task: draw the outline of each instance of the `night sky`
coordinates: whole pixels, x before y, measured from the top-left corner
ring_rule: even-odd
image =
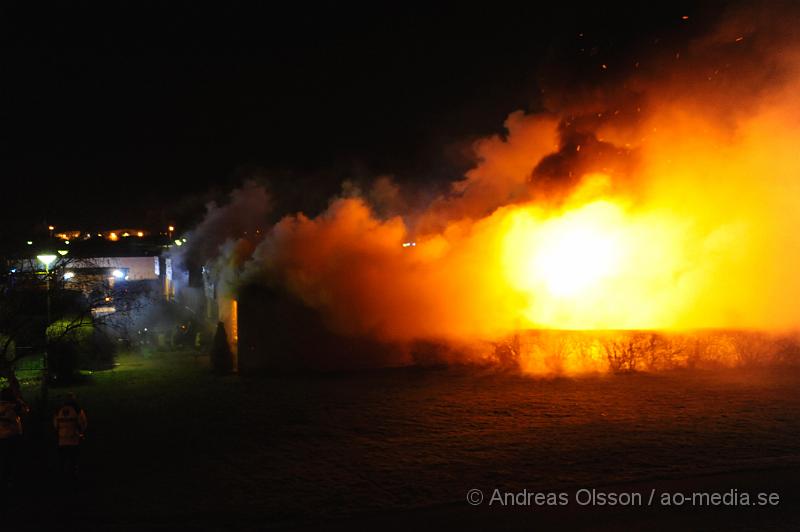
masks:
[[[631,57],[650,54],[653,47],[680,47],[717,17],[720,5],[706,3],[700,8],[675,4],[631,8],[602,3],[589,9],[568,3],[553,7],[470,7],[465,3],[439,8],[401,3],[372,8],[302,5],[292,9],[263,2],[246,5],[222,1],[215,8],[184,2],[62,2],[48,6],[35,2],[5,2],[0,9],[2,82],[0,86],[0,170],[3,182],[2,232],[21,231],[47,221],[63,227],[156,226],[171,221],[187,225],[201,213],[203,204],[252,176],[264,177],[289,208],[312,210],[321,206],[345,178],[364,179],[382,174],[394,174],[401,183],[436,185],[458,177],[469,164],[469,141],[501,130],[505,116],[516,109],[541,110],[541,89],[559,90],[559,84],[594,83],[599,76],[622,76]]]

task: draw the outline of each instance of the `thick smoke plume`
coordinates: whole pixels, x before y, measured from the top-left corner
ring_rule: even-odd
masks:
[[[597,65],[597,69],[623,71],[608,82],[570,87],[544,83],[546,112],[530,114],[516,110],[507,117],[504,133],[475,143],[476,165],[459,181],[423,209],[407,211],[398,185],[383,176],[367,191],[349,187],[316,217],[291,213],[269,228],[261,226],[271,203],[266,192],[252,185],[234,193],[229,206],[213,208],[199,229],[204,247],[190,249],[191,256],[213,263],[227,290],[234,294],[241,283],[260,283],[282,291],[320,314],[327,327],[336,334],[392,342],[496,340],[526,329],[626,329],[681,330],[723,328],[787,331],[800,326],[800,275],[800,149],[800,81],[796,8],[777,16],[741,9],[728,13],[709,35],[696,39],[681,51],[666,51],[649,58],[633,56],[626,64]]]

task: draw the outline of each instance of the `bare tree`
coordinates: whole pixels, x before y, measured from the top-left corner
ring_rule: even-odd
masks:
[[[0,374],[16,383],[15,371],[22,359],[44,354],[43,363],[43,399],[47,393],[47,354],[57,346],[73,342],[81,330],[106,331],[122,326],[125,315],[135,309],[139,302],[136,295],[114,286],[105,279],[101,268],[94,268],[97,274],[85,275],[75,275],[74,271],[93,271],[91,259],[73,259],[61,257],[43,272],[35,259],[22,259],[13,261],[0,275]]]

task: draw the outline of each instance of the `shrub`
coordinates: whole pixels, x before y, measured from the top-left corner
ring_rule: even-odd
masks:
[[[9,337],[1,333],[0,334],[0,357],[4,358],[7,363],[14,360],[16,356],[15,342]]]
[[[79,366],[79,352],[77,346],[69,342],[60,341],[52,343],[48,347],[48,366],[50,379],[55,383],[68,384],[74,380],[78,372]]]
[[[211,357],[212,368],[215,373],[222,374],[230,373],[233,368],[233,356],[228,341],[226,332],[223,323],[219,321],[212,346]]]
[[[98,327],[88,318],[76,318],[59,320],[51,324],[47,329],[48,349],[50,372],[55,381],[66,383],[71,381],[80,369],[107,367],[113,362],[116,347],[107,334]]]

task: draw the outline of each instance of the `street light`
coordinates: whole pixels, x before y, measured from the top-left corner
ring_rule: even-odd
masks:
[[[42,255],[37,255],[37,259],[45,265],[46,271],[49,271],[49,267],[52,262],[56,260],[57,256],[52,254],[40,254]]]
[[[46,304],[45,349],[43,357],[43,364],[42,387],[41,393],[42,397],[42,412],[47,409],[49,369],[48,360],[49,341],[48,338],[48,329],[50,325],[51,317],[50,282],[49,267],[58,257],[52,254],[41,254],[36,257],[45,267],[46,277]]]

